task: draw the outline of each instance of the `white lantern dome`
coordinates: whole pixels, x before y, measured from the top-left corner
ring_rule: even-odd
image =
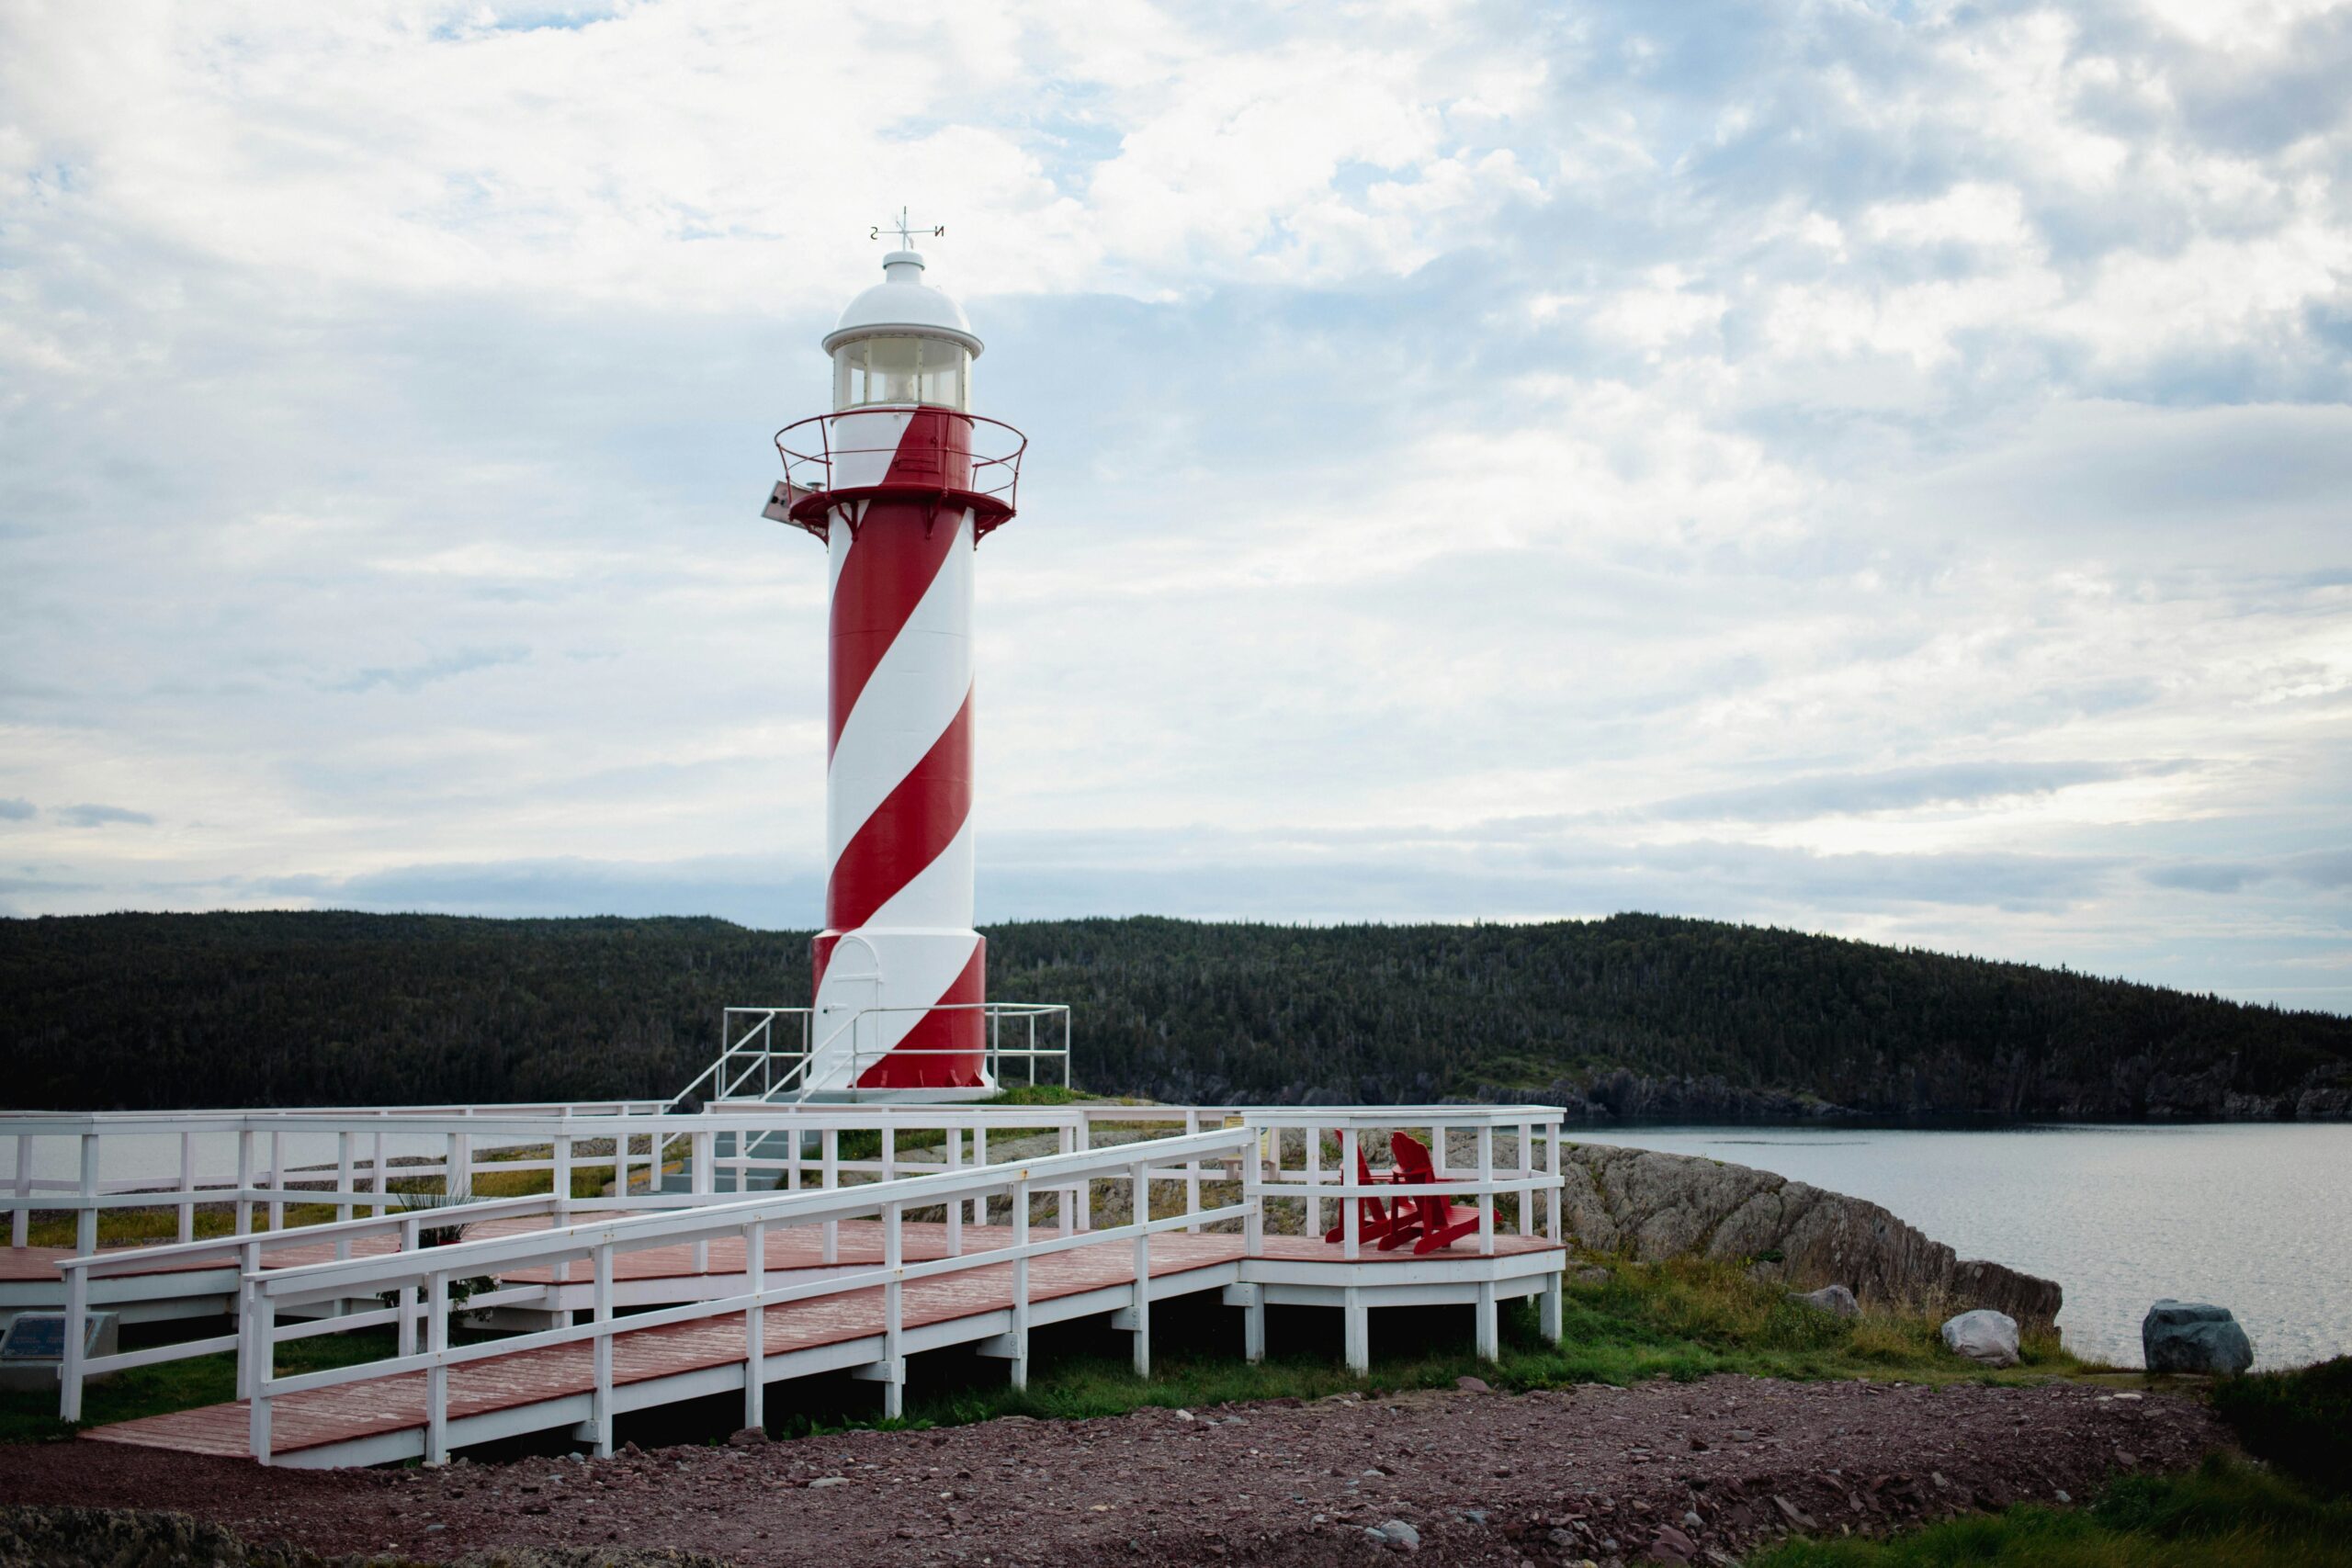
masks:
[[[969,411],[970,363],[984,348],[954,299],[923,280],[924,261],[920,253],[905,248],[884,256],[885,280],[863,291],[849,305],[821,344],[835,362],[835,410],[872,406],[934,406]]]

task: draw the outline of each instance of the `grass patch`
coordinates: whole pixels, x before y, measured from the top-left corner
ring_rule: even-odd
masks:
[[[2025,1335],[2020,1367],[1994,1372],[1957,1358],[1942,1347],[1933,1314],[1876,1311],[1846,1320],[1789,1300],[1784,1287],[1753,1280],[1734,1263],[1685,1258],[1652,1265],[1619,1264],[1589,1283],[1571,1273],[1565,1292],[1563,1344],[1535,1355],[1520,1386],[1553,1386],[1577,1382],[1627,1382],[1662,1374],[1683,1380],[1724,1372],[1800,1379],[1869,1377],[1928,1382],[2032,1382],[2102,1371],[2065,1351],[2053,1332]],[[1502,1374],[1514,1379],[1519,1371],[1508,1360]]]
[[[2022,1505],[1993,1516],[1948,1520],[1885,1540],[1789,1541],[1749,1556],[1749,1568],[2352,1568],[2352,1503],[2313,1496],[2285,1479],[2218,1457],[2191,1475],[2127,1478],[2116,1483],[2093,1507],[2078,1511]]]

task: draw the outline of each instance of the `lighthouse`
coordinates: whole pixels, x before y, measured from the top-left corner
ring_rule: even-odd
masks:
[[[823,543],[829,575],[824,926],[812,943],[814,993],[805,1064],[795,1094],[955,1100],[990,1090],[985,1053],[986,942],[974,928],[975,665],[971,625],[977,546],[1012,515],[1023,437],[1012,427],[973,412],[972,369],[984,346],[955,299],[930,283],[903,211],[880,280],[853,299],[821,344],[831,364],[832,410],[785,427],[775,439],[786,470],[764,512]]]

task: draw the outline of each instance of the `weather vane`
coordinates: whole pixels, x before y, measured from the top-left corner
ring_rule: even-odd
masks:
[[[925,231],[913,228],[908,220],[908,209],[903,207],[895,223],[873,226],[869,231],[869,240],[878,240],[879,235],[886,228],[895,232],[900,240],[900,248],[911,250],[912,240],[920,234],[931,237],[944,237],[944,228],[940,226]]]

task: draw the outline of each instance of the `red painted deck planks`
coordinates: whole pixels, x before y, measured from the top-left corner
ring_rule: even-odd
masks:
[[[426,1376],[419,1371],[288,1395],[272,1402],[272,1450],[280,1454],[424,1425]],[[592,1348],[585,1343],[512,1353],[450,1369],[448,1415],[457,1418],[590,1391],[594,1386]],[[742,1317],[732,1314],[620,1334],[613,1342],[616,1386],[741,1361],[744,1347]],[[882,1334],[882,1290],[878,1287],[766,1309],[763,1336],[770,1356]],[[248,1453],[248,1406],[242,1402],[133,1420],[84,1433],[92,1440],[235,1456]],[[1008,1262],[906,1284],[901,1324],[910,1328],[1011,1306],[1012,1267]],[[1117,1242],[1032,1259],[1031,1299],[1045,1301],[1125,1282],[1132,1278],[1132,1246]],[[1156,1279],[1242,1258],[1239,1235],[1164,1233],[1150,1239],[1150,1270]],[[811,1225],[771,1233],[765,1247],[773,1272],[821,1265],[821,1228]],[[638,1267],[615,1269],[616,1278],[660,1278],[692,1272],[690,1244],[637,1253]],[[840,1257],[842,1266],[880,1265],[880,1223],[841,1222]],[[1265,1236],[1260,1256],[1304,1261],[1339,1262],[1340,1248],[1311,1236]],[[946,1256],[944,1224],[907,1224],[901,1240],[909,1262]],[[967,1255],[1011,1245],[1010,1227],[965,1225],[962,1241]],[[742,1270],[741,1240],[711,1243],[710,1273]],[[1498,1235],[1498,1254],[1548,1250],[1552,1244],[1539,1236]],[[1366,1246],[1360,1262],[1411,1261],[1409,1250],[1382,1254]],[[1450,1249],[1455,1258],[1474,1255],[1474,1243]],[[1042,1241],[1059,1233],[1035,1226],[1032,1236]]]

